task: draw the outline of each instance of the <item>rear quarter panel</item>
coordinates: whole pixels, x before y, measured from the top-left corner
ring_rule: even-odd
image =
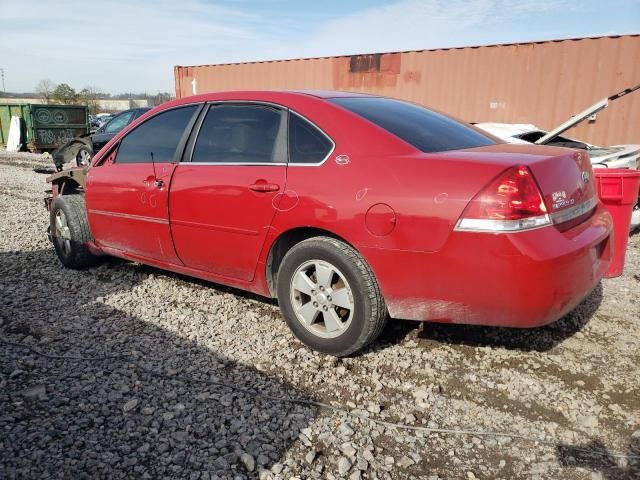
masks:
[[[494,176],[505,168],[502,164],[488,164],[460,157],[441,155],[426,155],[377,126],[325,101],[304,100],[289,105],[293,110],[312,120],[332,138],[337,146],[323,164],[318,166],[289,165],[286,190],[280,208],[275,217],[265,253],[278,235],[288,230],[299,227],[314,227],[327,230],[343,238],[354,246],[397,250],[436,251],[444,244],[469,200]],[[381,204],[394,218],[391,232],[385,235],[378,234],[367,227],[367,223],[376,222],[374,210],[367,215],[371,208]],[[345,164],[335,162],[338,156],[346,156],[350,161]]]

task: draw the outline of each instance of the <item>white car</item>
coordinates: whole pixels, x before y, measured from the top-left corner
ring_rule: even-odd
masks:
[[[587,150],[593,167],[640,169],[640,145],[633,144],[604,147],[595,146],[582,141],[558,135],[543,143],[548,145]],[[549,133],[531,124],[482,123],[478,123],[474,125],[509,143],[519,143],[524,144],[535,143]]]
[[[483,122],[474,124],[479,128],[508,143],[523,144],[538,144],[587,150],[593,168],[622,168],[640,170],[640,145],[633,144],[604,147],[595,146],[582,141],[569,138],[560,135],[577,124],[591,117],[608,106],[610,102],[634,91],[640,89],[640,84],[633,87],[623,90],[596,103],[582,112],[576,115],[549,132],[541,129],[532,124],[519,124],[493,123]],[[631,222],[632,230],[640,226],[640,200],[634,207]]]

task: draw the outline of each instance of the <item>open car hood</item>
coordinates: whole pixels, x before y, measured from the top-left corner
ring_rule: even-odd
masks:
[[[608,106],[610,102],[630,93],[640,88],[640,84],[633,86],[608,97],[602,99],[583,111],[572,117],[536,141],[535,144],[544,145],[559,135],[590,117]]]

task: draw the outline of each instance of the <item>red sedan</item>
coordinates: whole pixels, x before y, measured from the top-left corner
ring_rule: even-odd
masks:
[[[167,103],[143,115],[100,150],[88,170],[74,169],[51,176],[51,234],[59,260],[68,267],[81,268],[94,264],[100,255],[111,255],[277,298],[284,316],[293,333],[311,348],[337,356],[349,355],[377,338],[388,318],[517,327],[535,327],[555,321],[576,306],[600,281],[610,261],[611,217],[597,200],[589,158],[585,153],[567,149],[504,144],[469,125],[420,106],[388,98],[337,92],[255,92],[204,94]]]

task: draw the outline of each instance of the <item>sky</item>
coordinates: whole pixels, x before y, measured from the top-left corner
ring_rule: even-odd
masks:
[[[40,80],[49,79],[56,83],[67,83],[77,90],[90,86],[109,93],[174,91],[173,66],[207,64],[465,46],[577,37],[640,33],[640,0],[401,0],[390,1],[370,0],[227,0],[115,0],[111,1],[41,0],[0,0],[0,69],[4,70],[5,90],[12,92],[32,91]]]

